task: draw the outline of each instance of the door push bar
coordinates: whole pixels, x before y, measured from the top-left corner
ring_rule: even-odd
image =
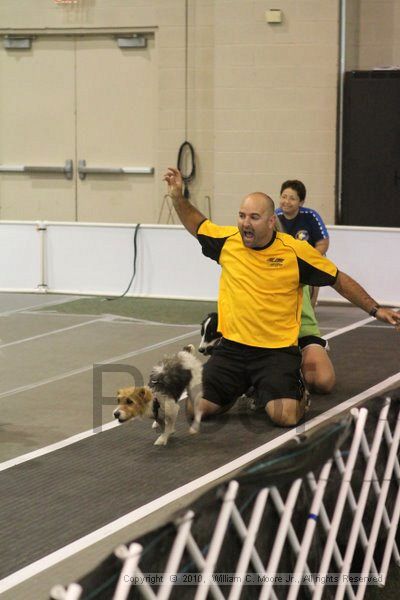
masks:
[[[88,167],[87,168],[85,160],[79,160],[78,167],[79,179],[84,180],[87,174],[113,175],[126,174],[154,174],[154,168],[152,167]]]
[[[20,165],[0,165],[0,172],[9,173],[28,173],[32,174],[37,173],[60,173],[65,175],[66,179],[71,180],[73,177],[73,161],[69,159],[65,161],[65,166],[42,166]]]

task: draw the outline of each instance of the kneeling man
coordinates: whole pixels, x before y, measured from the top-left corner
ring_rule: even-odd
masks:
[[[302,305],[302,285],[331,286],[349,301],[381,320],[400,327],[400,313],[379,306],[361,286],[305,241],[300,241],[287,234],[276,231],[276,220],[274,203],[270,197],[260,192],[251,193],[243,201],[238,213],[237,226],[219,226],[209,220],[182,195],[182,175],[177,169],[169,168],[164,178],[169,187],[169,194],[182,224],[200,242],[204,255],[218,262],[221,267],[218,303],[218,329],[222,334],[222,340],[205,366],[203,373],[204,396],[200,407],[204,416],[225,412],[232,406],[233,401],[251,386],[255,388],[258,399],[265,404],[265,410],[274,423],[280,426],[294,426],[303,417],[306,409],[306,397],[300,373],[301,355],[298,344]]]

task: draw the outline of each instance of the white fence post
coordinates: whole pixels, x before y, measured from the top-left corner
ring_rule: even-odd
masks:
[[[204,577],[204,583],[201,583],[199,588],[195,596],[195,600],[205,600],[211,583],[215,565],[217,561],[223,541],[229,522],[239,485],[236,481],[231,481],[225,494],[224,495],[222,508],[215,527],[214,534],[212,538],[208,554],[206,559],[203,573]]]
[[[354,466],[357,456],[368,413],[365,408],[361,408],[356,423],[356,427],[348,458],[344,475],[340,488],[337,502],[331,524],[331,526],[322,559],[319,572],[320,577],[316,585],[315,591],[313,595],[313,600],[320,600],[322,596],[324,585],[323,581],[327,574],[332,554],[333,548],[342,516]]]
[[[296,501],[302,484],[302,480],[298,478],[292,485],[285,504],[285,509],[280,522],[276,536],[275,542],[273,546],[268,564],[265,570],[265,574],[270,576],[263,586],[260,596],[259,595],[260,600],[268,600],[273,584],[272,577],[276,575],[276,571],[280,560],[284,543],[291,523],[291,519]]]
[[[137,566],[143,549],[141,545],[136,543],[131,543],[128,549],[126,546],[122,545],[116,548],[115,555],[120,559],[124,561],[122,565],[121,570],[116,589],[114,593],[113,600],[126,600],[128,597],[132,583],[131,579],[132,579],[136,572]]]
[[[379,498],[370,534],[368,546],[362,569],[361,580],[357,592],[356,599],[361,600],[364,595],[366,583],[366,578],[369,574],[370,566],[378,535],[382,519],[383,512],[390,484],[398,449],[400,437],[400,410],[399,412],[387,463],[381,488],[381,494]],[[383,574],[385,578],[387,574]]]

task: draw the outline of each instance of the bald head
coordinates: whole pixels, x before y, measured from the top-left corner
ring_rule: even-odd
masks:
[[[238,226],[244,245],[249,248],[262,248],[269,244],[273,237],[276,219],[274,202],[269,196],[261,192],[253,192],[245,197],[241,204],[238,216]]]
[[[275,206],[273,200],[266,194],[262,192],[253,192],[244,198],[241,204],[241,208],[245,208],[251,212],[255,212],[268,217],[273,215],[275,212]]]

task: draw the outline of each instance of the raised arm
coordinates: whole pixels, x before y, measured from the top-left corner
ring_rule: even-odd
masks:
[[[183,196],[183,182],[180,170],[169,167],[164,177],[164,181],[166,181],[168,185],[168,192],[172,200],[175,209],[179,218],[186,229],[194,236],[196,236],[198,227],[207,218]]]
[[[337,292],[352,303],[370,314],[371,310],[378,306],[378,309],[374,316],[380,320],[396,326],[396,329],[400,330],[400,313],[388,308],[379,307],[378,303],[353,279],[345,273],[339,271],[336,283],[332,286]]]

